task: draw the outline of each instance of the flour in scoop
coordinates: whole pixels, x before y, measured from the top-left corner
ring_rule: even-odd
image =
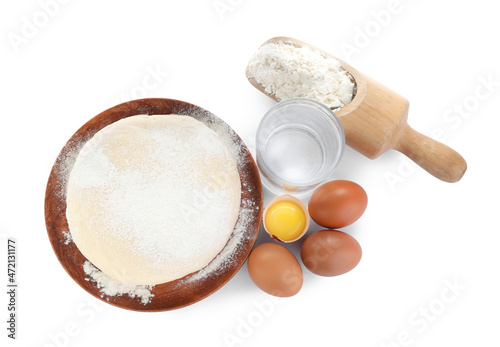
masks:
[[[326,105],[335,112],[350,103],[353,97],[355,85],[352,76],[342,68],[339,61],[331,57],[326,57],[320,52],[307,47],[297,47],[287,42],[279,41],[263,45],[255,54],[250,61],[248,68],[250,75],[265,88],[266,93],[273,95],[281,101],[291,98],[302,97],[314,99]]]

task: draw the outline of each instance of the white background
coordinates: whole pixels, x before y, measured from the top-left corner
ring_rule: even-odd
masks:
[[[2,110],[0,144],[2,164],[0,174],[0,230],[2,238],[0,293],[6,292],[6,237],[18,239],[18,340],[12,343],[1,323],[0,345],[37,346],[147,345],[264,346],[499,346],[500,305],[498,199],[498,130],[500,126],[499,16],[491,0],[461,1],[404,0],[326,1],[203,0],[193,1],[26,1],[3,1],[0,7],[1,37],[0,91]],[[369,208],[360,220],[344,230],[357,238],[363,249],[363,258],[356,270],[335,278],[317,277],[304,269],[305,283],[299,295],[274,303],[252,283],[245,266],[227,285],[205,300],[184,309],[159,313],[139,313],[116,308],[93,299],[66,274],[54,255],[45,230],[43,210],[45,185],[53,163],[68,138],[91,117],[118,103],[134,97],[165,97],[188,101],[209,110],[228,122],[252,148],[258,120],[275,103],[249,85],[244,76],[246,64],[259,45],[273,36],[291,36],[310,43],[332,53],[410,100],[409,124],[427,136],[441,130],[445,143],[460,152],[468,162],[468,170],[460,183],[442,183],[392,150],[373,161],[348,148],[334,177],[359,182],[369,194]],[[7,321],[7,295],[0,294],[0,321]],[[157,84],[142,84],[154,70]],[[462,115],[449,113],[458,107],[466,110]],[[266,235],[260,235],[258,243],[270,241]],[[489,93],[481,81],[490,79]],[[299,244],[289,247],[298,255]],[[398,180],[389,185],[388,176]],[[224,341],[233,336],[233,345]],[[265,307],[265,317],[257,308]],[[447,289],[454,282],[455,292]]]

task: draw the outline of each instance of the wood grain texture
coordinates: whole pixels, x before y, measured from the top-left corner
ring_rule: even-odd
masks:
[[[259,231],[262,215],[262,190],[258,170],[248,149],[236,133],[216,116],[197,106],[181,101],[169,99],[152,98],[132,101],[115,106],[97,115],[80,128],[70,139],[60,153],[53,167],[48,180],[45,199],[45,218],[48,235],[55,254],[65,270],[82,288],[100,300],[121,308],[140,311],[162,311],[180,308],[194,303],[214,293],[232,278],[245,262],[256,240]],[[86,259],[73,242],[66,243],[65,233],[69,231],[66,215],[66,193],[67,177],[73,166],[80,149],[93,135],[106,126],[121,119],[139,114],[177,114],[191,116],[207,125],[217,132],[221,129],[218,125],[223,124],[240,150],[240,156],[245,160],[236,160],[241,183],[241,202],[238,222],[243,216],[244,210],[251,206],[250,221],[234,251],[233,261],[226,263],[210,275],[195,280],[191,280],[197,273],[191,274],[177,280],[154,286],[152,290],[153,297],[150,303],[143,305],[138,298],[133,299],[127,295],[119,296],[102,296],[101,292],[85,273],[82,266]]]
[[[361,73],[345,62],[318,48],[296,39],[287,37],[276,37],[266,41],[263,45],[275,42],[285,42],[298,47],[308,46],[317,51],[326,57],[332,57],[339,61],[342,67],[353,76],[355,81],[356,93],[352,101],[336,113],[340,120],[345,132],[346,144],[372,160],[388,150],[394,149],[403,153],[432,175],[446,182],[455,182],[461,179],[467,168],[466,161],[455,151],[447,146],[421,134],[410,128],[407,123],[409,104],[408,100],[374,80]],[[260,91],[277,101],[280,101],[274,95],[268,94],[249,72],[249,68],[247,65],[246,73],[248,81]]]

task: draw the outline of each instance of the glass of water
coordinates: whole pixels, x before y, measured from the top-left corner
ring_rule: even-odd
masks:
[[[287,193],[299,197],[304,197],[310,194],[314,188],[331,176],[342,155],[345,144],[345,138],[342,126],[338,118],[330,108],[323,104],[314,100],[306,98],[292,98],[278,103],[265,114],[258,127],[256,137],[257,164],[261,173],[261,179],[264,186],[272,193],[279,195]]]

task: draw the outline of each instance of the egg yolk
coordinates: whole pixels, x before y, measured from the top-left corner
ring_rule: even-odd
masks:
[[[284,241],[291,241],[297,238],[304,230],[306,223],[306,217],[304,212],[297,204],[287,201],[281,201],[269,207],[265,217],[265,222],[266,228],[271,234]]]

